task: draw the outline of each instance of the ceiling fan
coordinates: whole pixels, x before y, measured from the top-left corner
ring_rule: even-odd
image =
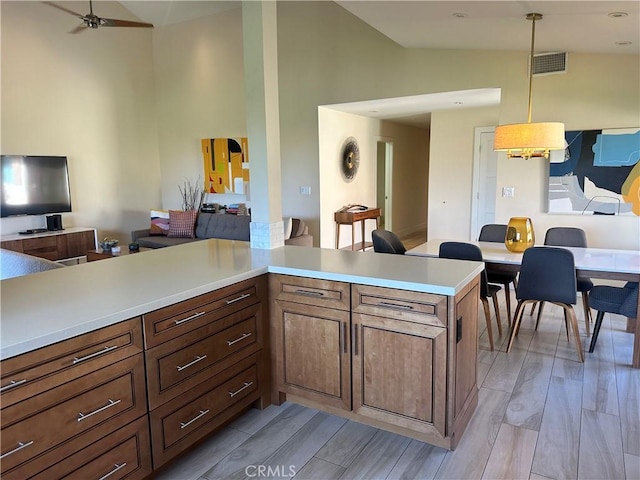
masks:
[[[42,2],[77,17],[81,19],[84,22],[69,33],[77,33],[88,28],[96,29],[100,27],[132,27],[153,28],[153,24],[147,23],[116,19],[102,18],[93,13],[92,0],[89,0],[90,10],[89,14],[83,15],[51,2]]]

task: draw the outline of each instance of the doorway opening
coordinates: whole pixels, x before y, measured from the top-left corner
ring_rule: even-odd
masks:
[[[392,230],[392,183],[393,161],[393,144],[391,141],[379,140],[377,143],[377,164],[376,187],[376,198],[377,206],[381,208],[381,213],[379,227],[388,230]]]
[[[479,127],[475,129],[473,173],[473,185],[470,239],[477,241],[481,227],[486,224],[495,223],[495,219],[497,184],[497,154],[493,149],[495,127]]]

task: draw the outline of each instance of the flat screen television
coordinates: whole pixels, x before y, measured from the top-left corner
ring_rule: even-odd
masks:
[[[23,215],[40,215],[54,213],[71,212],[71,199],[68,172],[67,156],[41,156],[1,155],[1,183],[0,216],[5,217]]]

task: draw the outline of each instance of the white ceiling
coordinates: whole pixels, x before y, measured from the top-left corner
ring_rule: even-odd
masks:
[[[594,0],[533,0],[529,1],[507,0],[490,1],[422,0],[405,1],[363,0],[336,0],[338,4],[400,45],[409,48],[508,50],[529,51],[531,38],[531,22],[526,19],[526,14],[532,12],[543,13],[543,19],[536,22],[535,53],[562,51],[572,53],[640,54],[640,1]],[[475,107],[499,102],[499,93],[495,88],[457,92],[335,105],[330,107],[347,112],[423,126],[429,123],[430,112],[436,109]],[[240,7],[242,1],[120,0],[122,4],[141,20],[159,26],[180,22]],[[625,16],[609,16],[613,12],[625,12]]]
[[[338,4],[403,47],[505,50],[529,50],[530,22],[525,19],[527,12],[543,13],[543,19],[536,24],[536,52],[555,51],[603,53],[640,53],[640,2],[636,0],[628,1],[606,0],[537,0],[527,1],[507,0],[489,1],[423,0],[403,1],[363,0],[349,1],[337,0]],[[142,20],[160,26],[184,21],[240,7],[242,1],[132,0],[120,0],[122,4]],[[629,16],[614,18],[608,16],[612,12],[626,12]],[[616,45],[616,42],[632,42],[626,45]],[[465,14],[462,19],[453,14]]]

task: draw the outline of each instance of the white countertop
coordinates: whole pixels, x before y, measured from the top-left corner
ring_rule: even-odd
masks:
[[[13,233],[0,236],[0,241],[26,240],[36,238],[47,236],[52,236],[64,234],[75,233],[89,231],[96,231],[92,228],[78,227],[67,227],[62,230],[52,231],[47,231],[38,233],[30,234],[25,234]]]
[[[78,335],[269,272],[447,295],[454,295],[483,270],[482,263],[405,256],[290,246],[269,250],[251,249],[247,242],[212,239],[72,266],[65,268],[0,281],[0,359],[6,359]]]

